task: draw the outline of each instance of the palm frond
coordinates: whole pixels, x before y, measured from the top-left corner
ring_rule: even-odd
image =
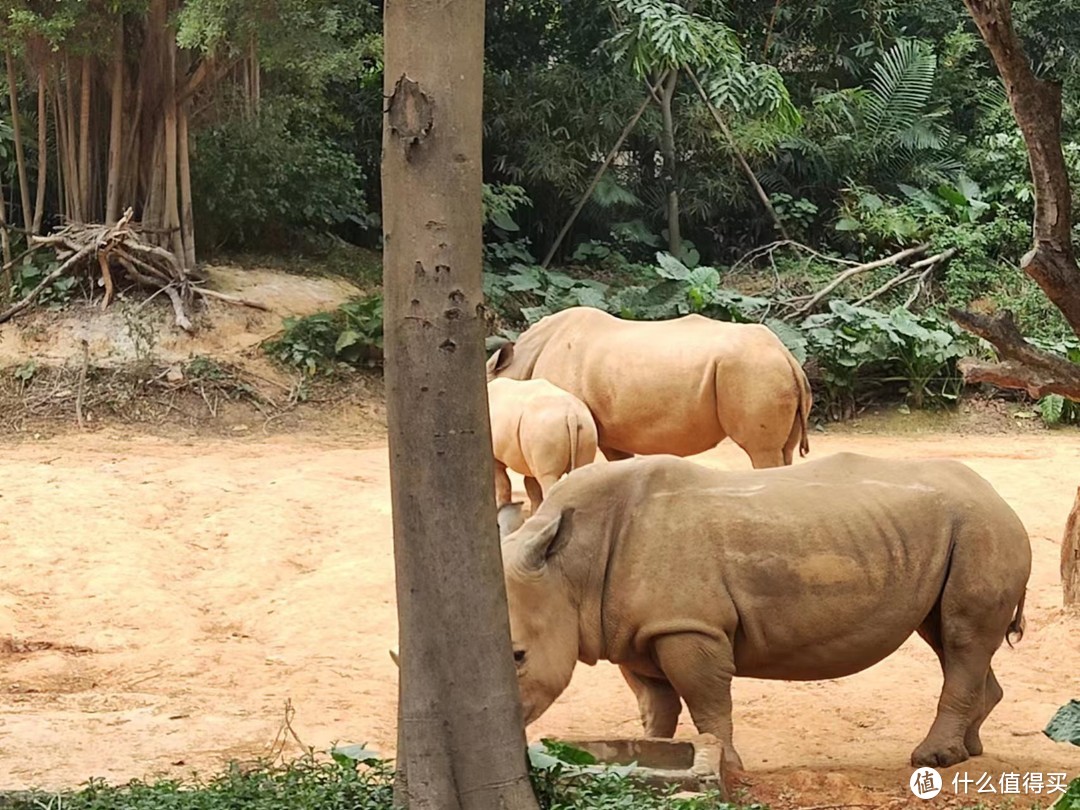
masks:
[[[937,64],[936,55],[923,43],[917,40],[901,40],[881,56],[881,60],[874,65],[870,84],[871,96],[867,99],[866,122],[870,139],[887,142],[903,131],[908,129],[922,116],[931,97]]]

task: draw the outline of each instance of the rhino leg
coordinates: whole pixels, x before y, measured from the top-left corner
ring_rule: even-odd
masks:
[[[1003,691],[990,666],[987,671],[984,684],[981,705],[977,705],[974,715],[965,732],[964,739],[964,747],[970,756],[982,756],[983,746],[980,735],[981,726],[990,713],[1003,697]],[[936,607],[931,615],[918,630],[919,634],[937,654],[944,674],[945,668],[945,656],[943,643],[941,637],[940,614]]]
[[[506,465],[496,460],[494,461],[494,476],[496,500],[496,506],[499,507],[511,502],[512,488]]]
[[[537,479],[533,477],[527,476],[524,479],[526,491],[530,499],[531,514],[535,513],[540,506],[543,500],[543,490]]]
[[[636,696],[644,732],[647,737],[673,738],[676,730],[682,706],[679,696],[669,682],[638,675],[620,664],[620,670],[624,678]]]
[[[939,605],[919,630],[920,634],[938,654],[944,676],[944,681],[936,717],[927,736],[911,755],[912,766],[950,767],[982,752],[979,729],[990,711],[1001,699],[1002,691],[990,667],[992,658],[1003,639],[1011,618],[1011,608],[1001,601],[999,590],[965,580],[963,562],[953,558],[953,570],[946,583]]]
[[[658,663],[677,694],[684,700],[699,733],[713,734],[723,745],[726,766],[736,770],[743,770],[742,762],[733,745],[731,682],[735,672],[733,649],[728,638],[716,638],[690,632],[658,637],[654,643]]]

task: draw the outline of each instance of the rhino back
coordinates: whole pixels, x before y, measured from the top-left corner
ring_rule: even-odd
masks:
[[[546,379],[581,399],[591,410],[604,444],[630,452],[691,455],[713,447],[728,434],[719,415],[736,420],[738,410],[756,411],[763,404],[788,395],[795,402],[798,392],[789,354],[780,340],[765,326],[721,322],[695,315],[664,321],[625,321],[598,310],[573,307],[539,322],[515,344],[515,373]],[[737,400],[720,407],[717,391],[730,390]]]
[[[655,457],[624,462],[607,486],[612,508],[628,511],[626,520],[611,518],[602,603],[602,637],[610,660],[631,662],[649,657],[651,641],[664,633],[692,631],[729,635],[734,641],[738,673],[746,676],[797,679],[840,677],[867,667],[894,651],[923,621],[940,594],[955,542],[984,543],[989,562],[1007,546],[1027,542],[1022,523],[986,482],[965,467],[944,462],[901,462],[841,454],[792,467],[741,473],[713,471],[679,459]]]

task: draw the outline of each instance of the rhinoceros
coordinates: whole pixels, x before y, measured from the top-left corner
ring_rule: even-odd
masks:
[[[770,329],[762,325],[720,322],[696,314],[663,321],[647,322],[624,320],[592,307],[572,307],[543,318],[497,350],[487,361],[488,378],[545,379],[578,397],[590,409],[597,426],[599,447],[609,461],[637,455],[666,454],[684,457],[704,452],[729,437],[746,452],[755,468],[791,465],[796,446],[804,457],[809,451],[807,427],[813,399],[807,378],[796,358]]]
[[[511,486],[507,467],[522,475],[533,512],[539,507],[547,490],[564,474],[594,461],[597,450],[597,429],[589,409],[573,395],[542,379],[521,381],[501,378],[488,381],[488,398],[495,471],[496,503],[501,506],[511,501]]]
[[[617,663],[636,696],[646,736],[673,737],[684,700],[699,732],[718,736],[731,769],[744,769],[732,742],[732,677],[803,681],[840,678],[862,671],[894,653],[915,631],[935,650],[945,677],[934,723],[909,758],[914,766],[949,766],[981,754],[980,726],[1004,694],[990,664],[1003,639],[1024,635],[1023,605],[1031,566],[1031,545],[1021,520],[987,482],[968,467],[952,460],[885,460],[848,452],[792,466],[753,471],[719,471],[667,454],[585,467],[558,481],[538,511],[524,521],[504,521],[502,551],[513,647],[525,723],[535,722],[568,686],[577,661]],[[504,510],[521,515],[518,504]]]

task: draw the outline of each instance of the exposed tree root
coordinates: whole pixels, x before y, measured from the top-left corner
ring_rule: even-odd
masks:
[[[141,238],[142,230],[132,222],[133,210],[129,207],[114,225],[73,224],[47,236],[29,236],[30,248],[27,253],[43,248],[51,248],[61,263],[21,300],[0,313],[0,323],[6,322],[31,306],[41,293],[59,277],[80,272],[99,273],[104,290],[101,308],[107,308],[114,294],[118,278],[122,277],[135,285],[153,290],[155,295],[162,292],[171,300],[176,326],[191,334],[195,329],[188,314],[196,295],[205,298],[210,297],[230,303],[265,310],[269,309],[260,303],[197,287],[200,275],[186,268],[174,253]]]

